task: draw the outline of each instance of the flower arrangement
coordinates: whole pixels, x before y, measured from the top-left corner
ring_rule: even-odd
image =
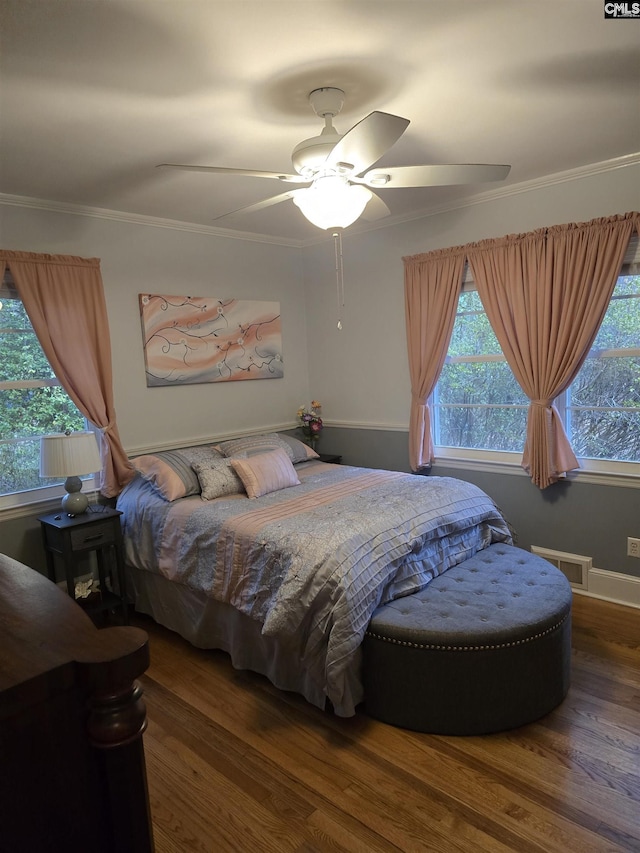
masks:
[[[311,442],[312,447],[315,445],[323,428],[323,422],[321,416],[321,402],[313,400],[308,409],[306,405],[301,406],[297,412],[297,418],[302,430],[305,439]]]

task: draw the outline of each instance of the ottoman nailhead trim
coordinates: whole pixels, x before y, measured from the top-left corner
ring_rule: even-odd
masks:
[[[514,647],[530,642],[545,636],[559,629],[567,619],[569,614],[566,615],[557,623],[544,631],[523,639],[500,644],[468,646],[458,646],[431,644],[423,644],[400,640],[388,637],[367,631],[366,636],[389,643],[417,649],[430,650],[438,650],[462,652],[492,650]]]

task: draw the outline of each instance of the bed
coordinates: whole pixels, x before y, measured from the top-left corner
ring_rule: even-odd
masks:
[[[319,708],[331,707],[339,716],[351,716],[363,698],[360,646],[373,611],[382,604],[425,588],[433,578],[495,542],[512,543],[509,526],[491,499],[474,485],[453,478],[430,477],[321,462],[310,448],[290,436],[274,433],[138,457],[132,461],[139,472],[120,496],[129,589],[134,591],[135,607],[199,647],[224,649],[236,668],[260,672],[281,689],[297,691]]]

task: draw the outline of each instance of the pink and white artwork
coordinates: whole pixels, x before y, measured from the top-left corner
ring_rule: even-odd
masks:
[[[147,383],[148,387],[258,379],[281,378],[283,373],[280,305],[276,302],[268,302],[150,294],[140,294],[139,299]]]

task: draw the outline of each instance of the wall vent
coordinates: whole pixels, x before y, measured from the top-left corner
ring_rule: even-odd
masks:
[[[573,588],[588,590],[588,574],[592,567],[592,558],[535,546],[531,546],[531,552],[545,559],[561,571],[565,576]]]

